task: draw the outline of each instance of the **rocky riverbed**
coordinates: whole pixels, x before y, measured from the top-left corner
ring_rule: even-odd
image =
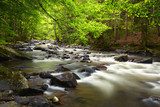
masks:
[[[133,105],[129,107],[155,107],[160,106],[159,95],[155,92],[151,92],[154,90],[155,86],[160,78],[159,76],[160,68],[158,67],[159,63],[155,63],[155,59],[152,57],[144,57],[135,55],[121,54],[114,52],[100,52],[90,51],[89,47],[75,46],[59,46],[54,43],[56,42],[48,41],[40,41],[34,40],[27,43],[21,43],[11,46],[16,50],[12,53],[20,53],[8,55],[7,52],[4,56],[1,52],[0,56],[1,58],[0,77],[1,75],[0,84],[0,106],[9,107],[25,106],[40,107],[54,107],[58,106],[67,107],[107,107],[105,106],[127,107],[128,103]],[[120,96],[124,95],[127,100],[126,104],[120,100]],[[24,52],[26,56],[21,55],[19,54]],[[111,94],[116,94],[110,98]],[[128,90],[136,91],[133,93]],[[108,101],[103,101],[106,99]],[[99,95],[95,93],[99,93]],[[154,69],[152,68],[157,67]]]

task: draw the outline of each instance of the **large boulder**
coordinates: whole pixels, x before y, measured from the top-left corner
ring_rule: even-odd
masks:
[[[28,88],[28,82],[26,78],[19,72],[18,71],[16,72],[17,71],[14,72],[6,68],[7,67],[0,66],[0,90],[7,90],[5,89],[10,90],[17,90],[21,89]]]
[[[57,76],[55,76],[51,79],[50,83],[51,85],[55,85],[68,88],[75,88],[77,86],[77,82],[75,77],[72,73],[66,72],[68,73],[64,73]]]
[[[22,53],[24,52],[19,52],[14,49],[11,48],[6,46],[0,46],[0,61],[3,61],[17,59],[24,60],[28,60],[32,59],[29,55]]]

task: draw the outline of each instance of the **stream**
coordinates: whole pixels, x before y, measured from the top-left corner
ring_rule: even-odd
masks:
[[[156,97],[160,96],[160,62],[154,62],[151,64],[145,64],[133,62],[121,62],[115,61],[114,57],[120,55],[115,53],[106,53],[92,52],[89,55],[90,61],[98,63],[103,63],[108,68],[105,70],[97,70],[89,76],[84,76],[77,72],[80,69],[75,66],[89,66],[85,63],[79,63],[70,59],[62,59],[54,57],[48,58],[45,57],[46,53],[42,51],[38,50],[34,50],[28,53],[34,55],[32,56],[37,57],[31,61],[10,61],[3,63],[10,68],[23,70],[21,72],[35,72],[54,71],[58,64],[71,64],[71,71],[76,73],[81,79],[77,80],[78,84],[76,88],[68,91],[61,87],[54,86],[50,86],[44,93],[49,95],[55,92],[51,90],[56,90],[61,91],[67,94],[67,96],[62,96],[65,103],[61,105],[57,105],[57,107],[160,107],[159,99],[155,101],[150,96],[156,96]],[[70,48],[60,48],[59,51],[63,53],[63,50],[70,52],[74,52],[74,49]],[[79,54],[83,53],[83,49],[78,49],[75,51]]]

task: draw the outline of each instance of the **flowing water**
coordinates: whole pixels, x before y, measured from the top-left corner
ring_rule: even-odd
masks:
[[[119,62],[115,61],[112,53],[107,53],[103,54],[97,53],[91,53],[90,57],[92,61],[100,62],[104,62],[108,64],[106,64],[107,70],[99,71],[97,71],[90,76],[82,79],[78,81],[78,85],[76,89],[69,92],[66,103],[64,105],[60,105],[60,107],[146,107],[143,102],[142,99],[151,96],[160,96],[160,64],[159,62],[155,62],[152,64],[143,64],[131,62]],[[53,70],[57,64],[64,63],[68,63],[68,61],[60,60],[56,59],[42,60],[27,61],[21,62],[7,62],[8,66],[12,67],[19,66],[28,66],[24,69],[27,71],[36,71],[34,72]],[[55,89],[59,90],[64,91],[64,89],[59,87],[52,87],[51,85],[50,89]]]

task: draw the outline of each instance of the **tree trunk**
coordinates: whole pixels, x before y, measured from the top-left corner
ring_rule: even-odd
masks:
[[[142,41],[141,43],[143,48],[145,48],[147,44],[147,40],[148,32],[148,19],[144,18],[141,18],[141,28],[142,36],[141,34],[142,38],[141,37]]]
[[[129,35],[128,32],[128,16],[126,12],[125,19],[125,38],[126,40]]]
[[[54,22],[54,33],[57,44],[60,42],[58,37],[57,33],[56,29],[57,31],[57,24],[58,23]]]
[[[157,26],[157,33],[160,38],[160,26]]]

